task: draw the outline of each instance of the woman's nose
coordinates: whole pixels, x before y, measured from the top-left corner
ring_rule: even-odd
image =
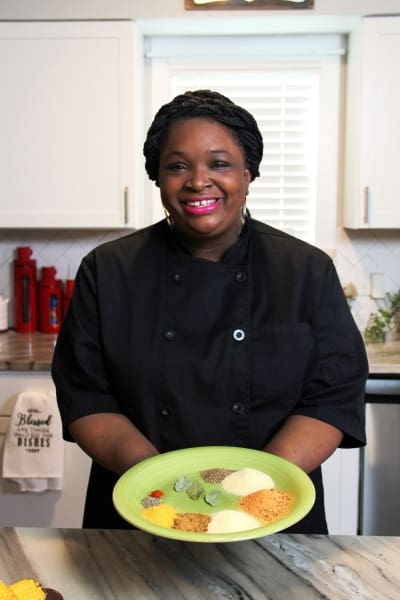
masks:
[[[186,184],[194,190],[198,191],[203,189],[211,184],[208,171],[209,170],[205,168],[200,166],[198,167],[193,167],[191,170],[188,178]]]

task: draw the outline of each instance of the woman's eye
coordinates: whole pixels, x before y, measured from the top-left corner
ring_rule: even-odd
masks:
[[[184,163],[180,162],[176,163],[172,163],[166,167],[168,168],[166,169],[173,171],[177,171],[186,169],[186,165]]]
[[[219,161],[214,161],[213,166],[213,167],[218,169],[225,168],[229,166],[227,162],[226,161],[218,160]]]

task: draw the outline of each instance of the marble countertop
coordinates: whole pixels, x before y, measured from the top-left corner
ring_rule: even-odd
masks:
[[[27,333],[18,333],[14,331],[0,332],[0,370],[25,371],[35,370],[40,371],[49,371],[55,345],[57,338],[57,334]]]
[[[377,344],[367,344],[366,348],[368,357],[370,373],[375,375],[384,374],[400,374],[400,340]]]
[[[28,371],[33,370],[49,371],[53,352],[57,337],[57,334],[44,334],[38,333],[28,334],[9,331],[0,334],[0,370]],[[400,340],[381,344],[370,344],[366,346],[371,374],[376,375],[382,374],[393,375],[400,374]]]
[[[393,600],[399,599],[400,579],[398,560],[400,553],[400,537],[324,536],[312,536],[279,534],[250,541],[226,544],[186,543],[155,537],[139,531],[58,529],[5,528],[0,530],[0,579],[9,584],[23,578],[35,578],[44,586],[58,590],[65,600],[89,599],[114,600],[145,600],[208,599],[287,600],[292,598],[296,600],[324,599],[329,600],[376,600],[382,598]]]

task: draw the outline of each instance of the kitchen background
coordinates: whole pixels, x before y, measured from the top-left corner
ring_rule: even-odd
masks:
[[[151,21],[153,32],[164,33],[164,19],[178,23],[182,32],[182,24],[191,23],[186,34],[197,20],[209,34],[218,34],[218,28],[224,29],[229,13],[220,11],[200,11],[190,14],[184,10],[184,0],[67,0],[0,0],[0,21],[52,21],[75,20],[79,21],[124,19],[141,20],[141,25],[146,29],[146,20]],[[339,189],[336,233],[325,248],[333,256],[343,287],[351,282],[358,292],[351,308],[360,329],[364,329],[371,312],[376,311],[382,301],[371,298],[371,276],[375,275],[382,292],[394,292],[400,288],[400,240],[399,229],[346,229],[341,226],[343,207],[343,190]],[[12,298],[13,294],[12,264],[17,246],[30,246],[39,267],[55,265],[59,279],[73,279],[83,256],[95,246],[102,242],[130,233],[128,228],[101,229],[67,226],[62,229],[40,228],[40,220],[46,218],[46,211],[38,211],[38,198],[32,197],[31,205],[27,207],[26,214],[32,213],[35,226],[18,229],[18,220],[13,228],[5,228],[0,221],[0,293]],[[0,485],[3,525],[79,526],[89,462],[74,444],[66,444],[65,481],[63,492],[50,491],[45,494],[30,494],[29,498],[8,491]],[[400,13],[400,0],[315,0],[314,9],[301,11],[289,10],[271,12],[280,28],[291,33],[306,29],[304,22],[312,18],[315,23],[315,31],[343,31],[343,22],[369,15],[391,15]],[[357,527],[358,515],[358,492],[359,456],[358,450],[336,452],[324,466],[327,490],[328,516],[331,533],[354,533]],[[8,426],[10,411],[18,391],[26,389],[48,389],[51,385],[49,371],[8,370],[1,371],[0,384],[0,449]],[[243,23],[242,12],[233,10],[228,19]],[[14,208],[8,198],[0,197],[0,208]],[[253,21],[257,29],[262,21],[257,19],[258,11],[254,11]],[[9,313],[12,321],[13,306],[11,302]],[[318,202],[323,203],[325,198],[319,197]],[[47,170],[51,176],[51,164]]]

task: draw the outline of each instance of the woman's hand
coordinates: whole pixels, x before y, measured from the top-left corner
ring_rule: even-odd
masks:
[[[123,473],[131,466],[143,460],[159,453],[150,441],[123,415],[116,413],[99,413],[79,418],[68,427],[72,437],[83,450],[96,462],[105,468],[119,475]]]
[[[291,415],[277,433],[265,447],[265,451],[276,455],[286,459],[294,463],[308,473],[321,465],[334,451],[339,445],[342,440],[343,434],[340,430],[324,422],[314,418],[300,415]]]

